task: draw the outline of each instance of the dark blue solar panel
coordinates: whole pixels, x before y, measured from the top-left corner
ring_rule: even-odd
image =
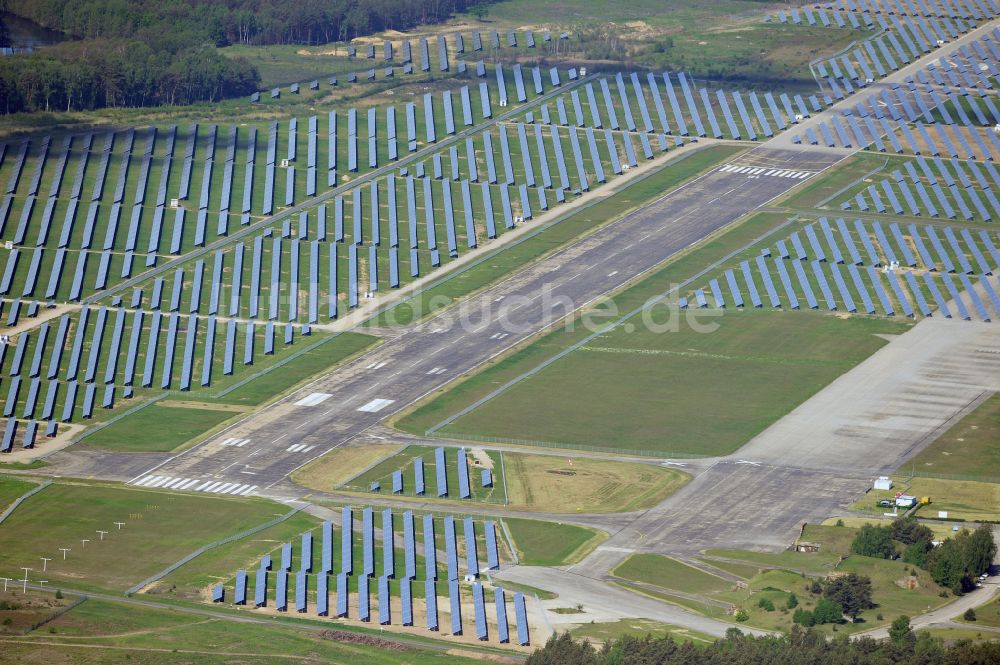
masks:
[[[433,516],[429,515],[425,515],[423,519],[423,531],[422,535],[424,544],[425,568],[425,577],[430,580],[437,579],[437,570],[435,536]]]
[[[446,557],[448,572],[448,580],[459,580],[457,545],[454,516],[445,516],[445,533]]]
[[[351,574],[353,571],[353,550],[352,546],[353,536],[353,510],[349,507],[342,508],[342,533],[341,542],[342,548],[341,563],[341,574]]]
[[[514,600],[517,628],[518,640],[518,644],[522,646],[526,646],[530,644],[529,633],[524,597],[521,592],[514,593]]]
[[[449,580],[449,594],[451,622],[451,630],[453,635],[460,635],[463,633],[462,628],[461,601],[459,585],[457,580]]]

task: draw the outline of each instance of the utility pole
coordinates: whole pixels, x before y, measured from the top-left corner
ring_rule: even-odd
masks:
[[[70,549],[72,548],[59,548],[61,552],[62,551],[63,555],[63,559],[65,562],[67,555],[67,553],[72,550]]]
[[[91,541],[88,539],[81,539],[82,547],[83,548],[85,548],[86,543]]]
[[[124,522],[114,522],[115,526],[116,524],[119,530],[127,523]]]
[[[53,559],[49,558],[43,557],[38,557],[43,561],[43,572],[47,572],[47,562]]]
[[[25,576],[23,582],[23,593],[26,593],[26,589],[28,580],[28,572],[32,570],[33,570],[33,568],[27,567],[21,567],[21,569],[25,571]]]
[[[11,581],[11,578],[3,577],[5,578],[0,578],[1,579],[3,580],[4,584],[4,593],[8,592],[7,591],[7,586],[9,581]]]
[[[103,541],[104,536],[109,532],[107,531],[101,530],[97,530],[97,533],[100,534],[100,540]]]

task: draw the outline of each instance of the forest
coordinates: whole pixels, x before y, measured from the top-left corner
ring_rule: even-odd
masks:
[[[349,39],[390,29],[403,30],[422,24],[439,22],[474,5],[478,0],[298,0],[291,2],[265,0],[0,0],[0,9],[25,18],[49,29],[65,33],[71,40],[31,53],[0,58],[0,109],[2,113],[87,110],[106,107],[133,107],[218,101],[230,97],[248,95],[259,87],[259,74],[249,62],[224,57],[216,48],[232,44],[310,44]]]
[[[895,665],[993,665],[1000,662],[1000,642],[979,642],[959,641],[948,645],[924,632],[916,634],[911,630],[908,617],[903,616],[894,621],[887,640],[877,640],[867,637],[852,639],[843,636],[829,641],[821,632],[794,627],[788,636],[755,637],[746,635],[735,628],[729,630],[726,636],[705,647],[675,640],[671,637],[655,638],[624,637],[608,642],[596,649],[588,643],[575,641],[566,633],[551,637],[545,645],[531,654],[526,665],[757,665],[763,663],[774,665]]]

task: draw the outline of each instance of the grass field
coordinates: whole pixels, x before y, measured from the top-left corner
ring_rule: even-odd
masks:
[[[995,597],[992,601],[984,605],[975,608],[976,618],[976,622],[966,622],[975,625],[983,625],[998,628],[1000,628],[1000,597]]]
[[[690,476],[677,470],[642,464],[557,456],[535,455],[505,452],[504,457],[509,504],[512,508],[541,510],[548,512],[620,512],[644,509],[655,505],[687,483]]]
[[[901,468],[900,472],[907,472],[912,469],[917,475],[924,473],[953,475],[996,482],[1000,479],[1000,446],[996,446],[1000,438],[1000,392],[989,398]]]
[[[753,564],[768,568],[781,568],[816,575],[826,575],[835,568],[839,557],[834,553],[824,552],[806,554],[795,552],[768,553],[743,550],[717,549],[710,549],[705,551],[708,558],[708,562],[714,564],[714,558],[733,560],[746,564]]]
[[[570,447],[633,450],[644,454],[719,455],[734,451],[766,427],[886,343],[875,334],[900,331],[901,325],[880,319],[840,318],[821,314],[747,311],[729,312],[710,320],[719,328],[707,335],[686,326],[672,335],[622,327],[597,338],[442,429],[442,433],[460,438],[464,434],[502,439],[545,441]],[[664,377],[683,377],[684,389],[679,391],[677,383]],[[567,389],[571,386],[587,387],[582,390]]]
[[[690,642],[696,645],[704,645],[714,643],[714,638],[708,635],[677,626],[646,619],[623,619],[615,622],[583,624],[571,630],[571,635],[578,639],[585,639],[596,645],[628,635],[639,637],[651,636],[655,639],[669,636],[678,642]]]
[[[1000,484],[961,480],[944,480],[917,476],[907,481],[899,475],[894,477],[896,487],[891,491],[870,491],[850,507],[855,510],[879,515],[887,510],[878,506],[877,501],[883,498],[891,498],[897,490],[918,497],[929,497],[932,503],[921,508],[917,515],[930,518],[936,517],[939,511],[946,511],[948,515],[947,519],[970,520],[1000,520]]]
[[[23,503],[0,527],[0,536],[5,544],[0,550],[0,574],[11,577],[24,576],[19,566],[30,566],[40,571],[40,557],[52,558],[45,573],[50,584],[83,590],[105,590],[122,591],[202,546],[232,534],[241,532],[287,511],[283,506],[262,500],[231,500],[175,493],[146,491],[119,487],[56,483]],[[64,562],[59,548],[72,548]],[[102,541],[97,529],[109,532]],[[40,572],[31,572],[30,579],[37,579]],[[115,521],[125,522],[121,529],[116,528]],[[72,519],[67,519],[67,511],[71,511]]]
[[[606,538],[605,534],[586,528],[568,524],[511,518],[506,518],[502,520],[509,530],[518,554],[520,565],[551,566],[567,565],[580,560]]]
[[[634,554],[613,570],[611,574],[624,579],[647,583],[667,589],[697,594],[722,591],[732,587],[733,583],[715,575],[710,574],[676,559],[655,554]]]
[[[181,408],[164,406],[162,402],[155,402],[142,409],[87,436],[84,440],[89,445],[100,448],[132,452],[169,452],[226,421],[239,415],[230,411],[208,408]]]
[[[6,508],[16,499],[36,487],[36,483],[24,481],[13,477],[4,476],[0,476],[0,513]]]
[[[322,491],[331,491],[347,482],[371,466],[395,455],[401,450],[402,446],[394,444],[368,444],[364,445],[339,447],[293,472],[291,477],[293,481],[305,487]]]
[[[90,599],[51,622],[45,629],[4,644],[4,658],[12,658],[12,662],[82,663],[97,665],[125,662],[145,664],[160,663],[205,663],[209,665],[238,662],[252,664],[283,662],[369,663],[383,665],[405,662],[415,665],[428,665],[432,663],[469,663],[477,661],[410,644],[389,649],[375,640],[372,645],[352,644],[314,630],[304,630],[292,626],[249,624],[183,613],[175,610],[143,607],[126,604]]]

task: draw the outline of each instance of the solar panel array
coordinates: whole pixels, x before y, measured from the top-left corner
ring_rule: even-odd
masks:
[[[363,518],[360,537],[356,532],[352,508],[344,507],[339,526],[327,520],[318,529],[322,545],[318,558],[313,548],[314,531],[303,532],[298,550],[292,542],[285,543],[275,552],[281,564],[272,571],[272,553],[262,557],[253,575],[238,570],[232,583],[212,586],[212,602],[226,602],[226,587],[233,589],[232,604],[246,604],[252,577],[254,607],[268,607],[271,602],[277,611],[289,611],[290,603],[298,613],[371,621],[376,617],[380,625],[417,625],[421,610],[424,616],[423,625],[430,630],[440,630],[440,611],[447,612],[451,635],[465,634],[461,604],[472,601],[475,636],[482,641],[490,639],[490,625],[496,626],[495,639],[500,642],[510,641],[506,591],[495,586],[493,601],[487,607],[485,586],[479,579],[480,572],[500,569],[496,543],[496,525],[492,522],[479,523],[470,517],[462,519],[463,539],[455,537],[455,517],[444,517],[447,558],[447,585],[439,588],[448,594],[448,602],[439,610],[436,521],[433,515],[424,515],[419,535],[412,511],[402,513],[402,566],[395,555],[398,529],[391,509],[382,510],[379,530],[374,529],[375,513],[369,506],[362,509]],[[527,645],[529,632],[523,597],[516,593],[513,600],[518,643]],[[350,561],[360,540],[365,569],[354,571]],[[478,557],[480,535],[487,549],[487,563],[481,567]],[[333,559],[335,541],[340,540],[340,567]],[[459,547],[466,561],[463,572],[458,570]],[[399,603],[398,615],[393,611],[393,602]],[[418,547],[418,536],[423,544],[422,554]]]
[[[768,307],[790,309],[811,309],[883,316],[936,316],[965,320],[991,321],[1000,319],[1000,233],[932,224],[909,224],[904,227],[896,223],[822,218],[802,228],[808,242],[803,242],[798,231],[776,244],[776,253],[765,247],[755,261],[743,260],[735,270],[725,271],[727,288],[721,288],[718,279],[710,282],[715,307]],[[706,297],[695,298],[698,307],[709,307]],[[761,287],[766,294],[766,300],[759,295]],[[749,303],[742,295],[749,292]]]
[[[793,140],[831,147],[853,147],[902,154],[991,162],[1000,154],[1000,141],[995,132],[982,129],[1000,123],[1000,114],[992,94],[1000,64],[1000,29],[994,29],[985,36],[948,53],[918,70],[901,84],[895,82],[875,93],[866,95],[863,102],[839,112],[830,122],[820,122],[818,133],[808,128],[804,136],[796,135]]]
[[[493,470],[499,452],[479,451],[473,454],[462,447],[451,451],[443,447],[433,449],[433,457],[428,456],[423,448],[415,447],[402,453],[402,464],[400,468],[391,471],[383,478],[374,479],[374,484],[379,487],[391,485],[393,493],[411,496],[426,496],[428,491],[428,473],[433,473],[431,488],[432,496],[439,498],[449,498],[474,499],[488,501],[495,500],[493,492],[495,488]],[[356,480],[359,489],[374,491],[372,479]],[[480,469],[477,477],[471,473],[472,468]]]
[[[410,40],[393,41],[385,40],[379,45],[371,43],[365,45],[364,58],[372,61],[379,53],[383,63],[391,65],[379,70],[371,67],[363,80],[355,71],[347,75],[347,81],[355,84],[377,80],[380,73],[381,78],[393,78],[398,71],[409,75],[432,71],[432,60],[436,60],[438,66],[433,70],[439,73],[450,72],[449,57],[485,51],[484,46],[492,52],[510,48],[539,49],[548,53],[556,52],[556,43],[568,40],[570,36],[565,32],[555,43],[548,32],[540,47],[536,41],[533,32],[525,32],[523,43],[519,41],[515,32],[510,32],[504,41],[484,41],[482,33],[475,31],[468,36],[473,48],[467,49],[466,34],[458,33],[438,36],[437,49],[431,49],[426,39],[422,39],[416,44],[419,51],[419,72],[413,70],[413,45]],[[303,85],[314,91],[320,90],[320,80],[314,79],[307,82],[293,83],[288,86],[289,93],[300,94]],[[346,49],[348,59],[357,58],[357,46],[348,45]],[[261,92],[255,92],[250,97],[250,102],[256,104],[261,102]],[[336,87],[339,83],[338,77],[332,76],[326,80],[330,87]],[[276,88],[270,91],[271,99],[280,99],[280,89]],[[458,74],[466,70],[465,60],[458,60]]]

